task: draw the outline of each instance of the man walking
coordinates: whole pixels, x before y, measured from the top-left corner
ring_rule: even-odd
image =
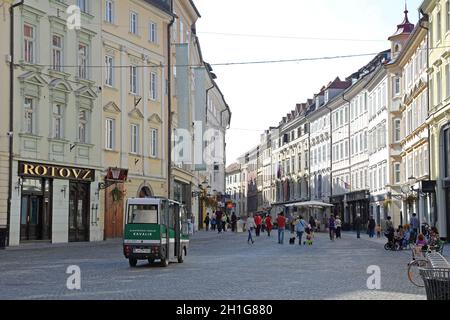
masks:
[[[235,213],[236,212],[233,212],[231,218],[231,224],[232,232],[236,232],[237,231],[236,229],[237,221],[237,217]]]
[[[278,215],[277,219],[278,231],[278,243],[280,244],[284,244],[284,235],[286,224],[286,219],[283,212],[282,212]]]
[[[296,225],[296,230],[297,236],[299,240],[299,245],[302,245],[302,238],[305,231],[306,225],[306,223],[302,216],[301,215],[298,222]]]
[[[414,240],[417,238],[420,225],[419,219],[417,217],[416,213],[413,213],[412,217],[410,220],[410,226],[413,233],[412,235],[411,235]]]
[[[355,221],[355,229],[357,233],[357,237],[358,239],[362,238],[360,236],[362,224],[362,220],[360,214],[357,214]]]
[[[376,222],[374,218],[372,217],[374,216],[370,216],[368,226],[369,236],[370,238],[374,238],[375,234]]]
[[[250,240],[253,245],[254,243],[254,241],[252,237],[252,233],[256,226],[255,221],[252,215],[251,215],[247,218],[247,222],[248,238],[248,244],[250,244]]]
[[[335,240],[335,219],[333,215],[331,215],[329,219],[328,224],[330,240],[333,241]]]
[[[260,235],[261,227],[262,223],[262,219],[260,215],[256,215],[256,217],[254,219],[256,226],[256,237],[259,237]]]

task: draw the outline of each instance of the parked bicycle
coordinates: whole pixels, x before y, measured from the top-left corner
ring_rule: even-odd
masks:
[[[444,248],[445,243],[441,240],[439,243],[434,246],[427,246],[421,249],[419,256],[418,253],[417,246],[413,246],[411,250],[412,250],[413,259],[410,263],[409,261],[407,271],[409,281],[414,285],[418,287],[425,287],[424,282],[420,274],[420,269],[425,268],[431,268],[431,263],[427,257],[427,254],[434,252],[442,253]]]

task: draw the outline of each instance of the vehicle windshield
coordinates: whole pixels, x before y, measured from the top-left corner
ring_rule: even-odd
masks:
[[[158,224],[158,205],[129,205],[128,216],[128,224]]]

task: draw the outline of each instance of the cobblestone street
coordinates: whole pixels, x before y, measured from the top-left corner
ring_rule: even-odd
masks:
[[[312,247],[302,247],[285,244],[279,245],[275,237],[269,238],[265,235],[258,238],[253,246],[246,244],[246,234],[222,234],[201,232],[192,237],[190,250],[184,264],[173,263],[167,269],[141,261],[136,269],[131,269],[122,255],[121,241],[59,245],[26,245],[19,248],[12,248],[0,252],[0,299],[170,299],[174,300],[189,299],[197,300],[276,299],[425,299],[425,290],[412,286],[407,279],[406,266],[410,259],[410,252],[388,252],[383,249],[383,240],[358,239],[352,234],[344,234],[342,240],[330,242],[326,234],[319,234]],[[66,268],[71,265],[78,265],[81,269],[81,291],[71,291],[66,288]],[[367,290],[366,281],[369,276],[366,272],[369,265],[377,265],[381,268],[382,289],[374,291]],[[290,234],[286,233],[285,242]]]

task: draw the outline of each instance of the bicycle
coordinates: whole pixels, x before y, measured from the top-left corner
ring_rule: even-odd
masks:
[[[417,258],[416,255],[416,247],[413,245],[412,250],[413,260],[408,263],[408,267],[407,272],[409,281],[414,285],[421,288],[425,287],[424,282],[420,274],[420,269],[429,268],[431,267],[431,263],[427,257],[427,254],[434,252],[442,253],[443,248],[445,243],[441,241],[435,246],[428,246],[421,251],[423,257]]]

